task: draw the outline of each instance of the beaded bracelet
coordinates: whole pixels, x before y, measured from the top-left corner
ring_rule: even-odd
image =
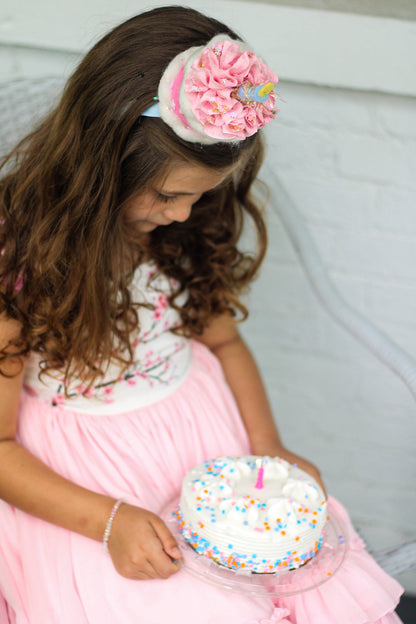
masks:
[[[110,535],[114,518],[121,504],[125,502],[124,498],[117,500],[113,507],[110,515],[107,522],[103,538],[103,548],[106,553],[108,553],[108,542]]]

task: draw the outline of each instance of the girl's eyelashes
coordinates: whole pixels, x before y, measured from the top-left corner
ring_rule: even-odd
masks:
[[[177,196],[173,196],[165,195],[163,194],[158,192],[157,195],[158,200],[164,203],[169,203],[175,201],[176,197]]]

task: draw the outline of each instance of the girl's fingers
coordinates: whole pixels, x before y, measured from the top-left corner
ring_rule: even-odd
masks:
[[[143,577],[149,579],[153,579],[158,578],[158,574],[151,561],[147,560],[138,574]]]
[[[182,555],[176,540],[164,522],[160,518],[156,518],[153,524],[153,527],[162,545],[164,551],[173,559],[178,559],[182,557]]]
[[[179,566],[173,561],[170,555],[166,552],[162,543],[158,537],[157,539],[157,546],[155,545],[152,550],[148,555],[150,561],[158,577],[164,579],[168,578],[179,570]]]
[[[154,539],[148,542],[147,556],[159,578],[168,578],[179,570],[179,566],[172,560],[181,558],[181,554],[175,539],[163,521],[155,515],[151,522],[154,533]]]
[[[165,579],[169,578],[173,574],[174,574],[179,570],[179,566],[173,562],[171,558],[166,554],[164,550],[160,550],[160,552],[154,555],[154,557],[152,560],[152,565],[156,571],[157,577]]]
[[[134,580],[150,580],[156,577],[150,576],[146,573],[146,572],[140,571],[141,572],[137,572],[137,574],[133,577],[131,577],[133,581]]]

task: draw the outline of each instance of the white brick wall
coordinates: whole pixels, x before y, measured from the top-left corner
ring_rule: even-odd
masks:
[[[416,538],[415,527],[416,432],[415,403],[404,383],[332,320],[316,298],[277,216],[269,207],[270,247],[264,269],[249,298],[252,313],[243,330],[259,361],[285,443],[321,466],[328,488],[346,504],[358,528],[373,549],[384,548]],[[416,219],[415,214],[416,110],[414,98],[369,92],[322,87],[283,81],[279,88],[283,101],[279,120],[268,128],[269,162],[275,168],[303,215],[330,275],[342,296],[416,358]],[[0,79],[19,76],[69,73],[78,54],[10,46],[0,46]],[[400,577],[408,589],[416,594],[416,572]],[[279,65],[278,59],[269,58],[270,64]]]

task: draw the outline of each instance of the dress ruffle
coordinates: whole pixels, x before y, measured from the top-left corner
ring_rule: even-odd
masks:
[[[391,624],[402,621],[393,613],[404,590],[398,582],[385,573],[371,556],[366,552],[364,543],[355,532],[346,511],[339,502],[329,496],[329,504],[342,520],[348,543],[348,549],[343,563],[334,575],[326,582],[315,589],[303,592],[297,595],[278,598],[275,602],[278,607],[288,609],[290,613],[289,624],[371,624],[369,623]]]
[[[9,621],[6,604],[4,600],[0,594],[0,624],[8,624]]]

